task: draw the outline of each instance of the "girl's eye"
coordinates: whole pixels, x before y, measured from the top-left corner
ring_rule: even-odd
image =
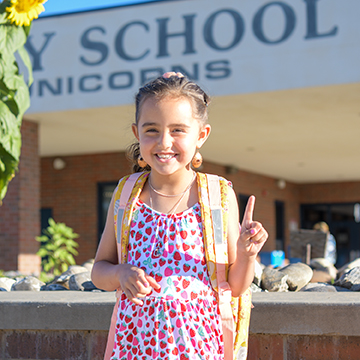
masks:
[[[147,133],[151,133],[156,132],[158,131],[154,128],[149,128],[148,129],[147,128],[145,132]]]
[[[186,131],[185,130],[181,128],[177,128],[172,131],[177,132],[178,132],[182,133]]]

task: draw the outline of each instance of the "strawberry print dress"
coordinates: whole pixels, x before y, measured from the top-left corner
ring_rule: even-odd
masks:
[[[224,355],[220,315],[216,295],[211,286],[207,270],[204,251],[200,205],[197,204],[182,213],[174,214],[163,214],[155,211],[139,199],[136,204],[131,225],[128,249],[128,262],[142,269],[161,285],[161,289],[155,290],[143,299],[143,306],[133,304],[122,294],[119,307],[115,333],[114,346],[111,360],[146,359],[201,359],[218,360],[223,359]]]

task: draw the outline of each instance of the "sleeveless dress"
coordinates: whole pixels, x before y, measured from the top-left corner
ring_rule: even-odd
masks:
[[[133,304],[122,293],[117,318],[113,352],[111,360],[126,359],[200,359],[219,360],[224,358],[221,321],[216,294],[211,286],[206,265],[202,233],[201,212],[199,203],[185,211],[177,214],[163,214],[155,211],[139,199],[136,204],[131,224],[128,249],[128,262],[142,269],[161,285],[161,289],[155,290],[143,299],[143,306]]]

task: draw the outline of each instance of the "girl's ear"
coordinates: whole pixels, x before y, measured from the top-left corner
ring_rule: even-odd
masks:
[[[132,130],[134,135],[139,142],[138,126],[137,128],[137,126],[134,122],[132,125]]]
[[[200,130],[200,131],[197,143],[197,148],[200,148],[205,142],[209,136],[211,131],[211,127],[209,124],[205,124]]]

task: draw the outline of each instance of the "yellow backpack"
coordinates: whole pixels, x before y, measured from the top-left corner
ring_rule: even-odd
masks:
[[[247,356],[248,335],[251,307],[251,293],[249,288],[242,296],[236,298],[232,298],[230,286],[227,282],[228,260],[227,248],[228,198],[229,182],[223,178],[209,174],[197,173],[197,178],[203,230],[205,254],[209,276],[213,289],[217,291],[223,330],[223,336],[225,353],[224,360],[245,360]],[[131,219],[135,205],[150,172],[134,173],[121,179],[115,191],[114,206],[114,221],[117,244],[119,263],[126,263]],[[117,313],[121,292],[117,290],[117,300],[112,317],[107,346],[104,359],[109,360],[113,349]]]

